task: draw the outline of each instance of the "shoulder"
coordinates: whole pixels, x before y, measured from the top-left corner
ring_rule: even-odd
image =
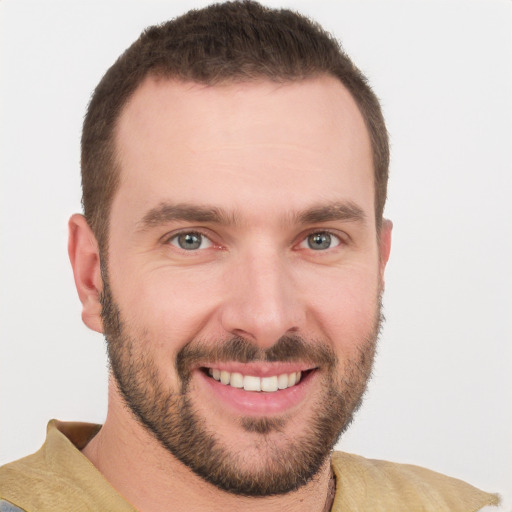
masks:
[[[70,512],[91,512],[99,510],[115,510],[119,512],[134,512],[135,510],[110,484],[85,456],[80,451],[100,429],[100,425],[52,420],[48,425],[46,440],[40,450],[29,456],[10,463],[0,468],[0,512],[13,512],[18,510],[9,506],[14,505],[27,512]]]
[[[49,468],[43,455],[40,451],[33,454],[0,467],[0,512],[15,510],[20,510],[16,507],[14,509],[12,503],[18,503],[22,508],[27,496],[33,497],[38,496],[43,499],[47,492],[57,484],[53,477],[51,469]]]
[[[420,511],[445,512],[474,512],[487,505],[496,505],[500,501],[496,495],[486,493],[460,480],[418,466],[364,458],[360,456],[336,451],[332,457],[332,467],[336,476],[337,490],[333,511],[347,509],[357,511],[371,510],[378,511],[392,510],[396,512],[415,510]]]
[[[44,456],[39,449],[38,452],[0,467],[0,497],[3,497],[4,490],[36,483],[42,480],[47,480],[48,476],[48,467]]]

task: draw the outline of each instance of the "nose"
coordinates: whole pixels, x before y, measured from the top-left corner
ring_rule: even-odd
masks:
[[[271,347],[284,335],[295,333],[303,329],[306,315],[305,308],[297,289],[289,259],[273,250],[260,251],[240,256],[230,269],[226,281],[229,288],[226,294],[228,298],[222,303],[221,322],[224,330],[234,335],[243,337],[264,349]]]

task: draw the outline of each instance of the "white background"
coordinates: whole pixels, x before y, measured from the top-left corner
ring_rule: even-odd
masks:
[[[423,465],[466,480],[483,489],[503,493],[506,511],[512,510],[512,177],[512,1],[498,0],[292,2],[283,0],[267,4],[294,7],[312,16],[340,38],[346,50],[368,76],[383,105],[392,141],[391,176],[387,216],[394,221],[394,243],[388,270],[384,309],[387,319],[367,400],[349,432],[342,438],[339,448],[367,456]],[[49,418],[102,422],[106,411],[106,360],[103,339],[83,326],[66,250],[67,217],[80,209],[79,142],[82,118],[91,92],[107,68],[147,25],[161,22],[203,2],[108,1],[93,2],[1,0],[0,247],[0,464],[36,450],[44,440],[46,422]]]

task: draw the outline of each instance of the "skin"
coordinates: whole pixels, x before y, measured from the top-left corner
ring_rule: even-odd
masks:
[[[157,365],[160,378],[172,388],[180,389],[174,363],[177,352],[193,339],[211,343],[240,335],[264,350],[273,346],[280,337],[296,333],[310,340],[323,339],[337,355],[341,375],[346,361],[356,361],[366,336],[373,328],[390,248],[391,222],[384,221],[379,233],[375,225],[373,171],[369,137],[361,115],[352,97],[338,80],[326,76],[288,84],[261,82],[206,86],[147,77],[121,113],[116,138],[122,177],[111,208],[108,267],[111,290],[133,337],[141,340],[139,350],[150,354]],[[228,494],[206,483],[164,449],[125,405],[114,378],[110,377],[108,418],[100,432],[83,451],[118,491],[140,510],[183,510],[323,510],[330,472],[328,460],[313,480],[293,493],[265,498],[247,498]],[[257,443],[259,434],[245,432],[240,425],[240,411],[219,399],[204,383],[204,375],[192,372],[190,394],[198,413],[234,453],[247,453],[247,469],[265,467],[265,453]],[[102,286],[97,243],[84,218],[75,214],[70,221],[69,251],[79,295],[83,305],[83,322],[92,329],[103,333],[99,298]],[[270,433],[277,446],[300,434],[313,413],[315,403],[323,394],[321,369],[317,369],[301,402],[272,412],[273,417],[285,417],[284,436]],[[185,204],[195,207],[208,206],[224,211],[226,219],[211,221],[161,219],[149,225],[142,220],[162,204]],[[328,205],[356,208],[359,214],[352,218],[307,219],[299,214]],[[175,234],[184,231],[199,231],[207,237],[201,249],[187,252],[177,246]],[[308,234],[329,231],[332,235],[332,247],[317,252],[308,246]],[[266,363],[252,369],[262,374],[273,371]]]

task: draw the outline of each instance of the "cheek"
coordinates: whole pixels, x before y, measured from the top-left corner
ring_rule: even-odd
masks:
[[[132,330],[146,333],[155,348],[176,351],[198,335],[208,322],[215,309],[215,300],[219,296],[216,276],[214,272],[205,273],[169,267],[160,267],[137,273],[133,272],[131,280],[119,279],[114,293],[124,319],[128,322]]]
[[[346,268],[320,283],[317,281],[311,298],[310,305],[312,312],[311,316],[315,318],[322,333],[333,343],[335,350],[348,354],[357,351],[374,331],[379,312],[379,289],[377,268],[363,267]]]

